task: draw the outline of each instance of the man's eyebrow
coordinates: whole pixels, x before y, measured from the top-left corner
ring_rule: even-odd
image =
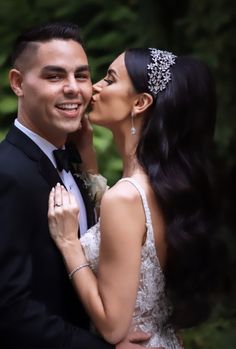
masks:
[[[59,73],[66,73],[66,69],[59,66],[49,65],[44,67],[43,66],[42,73],[56,72]],[[82,65],[78,67],[74,70],[78,73],[79,72],[87,71],[89,72],[90,70],[88,65]]]
[[[88,65],[83,65],[79,66],[77,69],[76,67],[76,72],[79,72],[86,71],[90,72],[90,69]]]
[[[49,65],[44,67],[43,66],[42,73],[54,72],[63,73],[66,71],[64,68],[57,66],[52,65]]]

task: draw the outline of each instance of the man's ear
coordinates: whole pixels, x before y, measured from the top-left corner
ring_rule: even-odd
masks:
[[[20,71],[14,68],[15,69],[11,69],[9,73],[9,79],[11,87],[14,92],[18,97],[23,96],[22,83],[22,75]]]
[[[140,93],[137,97],[134,103],[132,112],[133,110],[134,115],[136,115],[140,114],[144,112],[152,105],[153,101],[153,97],[148,93]]]

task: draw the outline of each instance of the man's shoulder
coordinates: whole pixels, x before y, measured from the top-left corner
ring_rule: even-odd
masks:
[[[13,148],[11,144],[8,142],[6,138],[4,138],[0,143],[0,157],[8,156],[9,152],[11,152]]]
[[[0,144],[0,169],[1,179],[4,174],[7,175],[19,176],[26,175],[31,162],[28,156],[19,148],[15,145],[7,141],[7,139],[4,139]]]

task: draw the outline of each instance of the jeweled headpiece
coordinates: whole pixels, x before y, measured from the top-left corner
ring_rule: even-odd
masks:
[[[161,91],[165,89],[168,83],[171,79],[170,67],[175,64],[175,60],[177,56],[171,53],[171,52],[159,50],[155,48],[149,48],[152,61],[151,63],[147,65],[148,75],[149,79],[148,80],[148,85],[149,91],[153,93],[155,96]]]

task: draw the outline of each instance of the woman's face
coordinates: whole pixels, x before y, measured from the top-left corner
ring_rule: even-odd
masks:
[[[93,86],[93,90],[94,94],[91,103],[91,111],[89,117],[92,123],[113,129],[125,120],[130,118],[131,113],[134,100],[137,95],[126,70],[124,58],[124,53],[116,58],[110,66],[104,79],[100,81]]]

